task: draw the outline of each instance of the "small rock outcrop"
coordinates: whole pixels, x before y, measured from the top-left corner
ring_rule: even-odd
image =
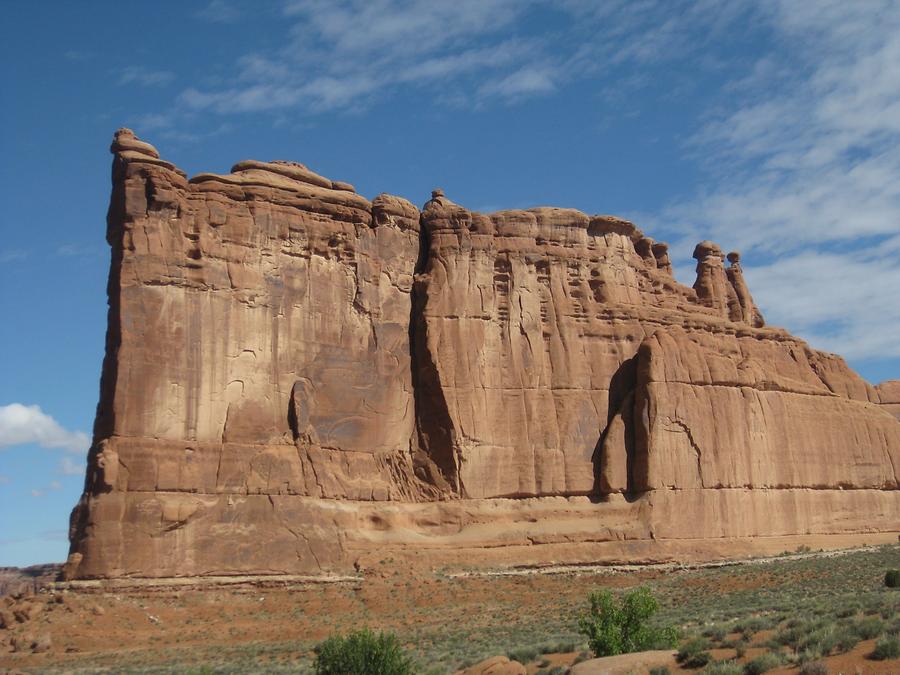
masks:
[[[127,129],[116,133],[106,238],[112,249],[106,353],[84,494],[72,514],[67,578],[346,572],[386,553],[411,561],[492,565],[679,557],[703,542],[707,552],[782,536],[888,536],[900,521],[900,424],[891,413],[900,400],[890,383],[871,388],[838,357],[816,351],[781,329],[766,327],[746,285],[737,252],[727,256],[711,241],[696,246],[697,280],[692,289],[675,281],[667,248],[624,219],[550,207],[480,214],[455,203],[437,188],[421,210],[405,199],[385,193],[370,201],[345,182],[328,179],[295,162],[239,161],[228,174],[203,173],[190,178]]]

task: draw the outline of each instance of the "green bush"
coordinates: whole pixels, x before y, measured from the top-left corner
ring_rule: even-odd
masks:
[[[744,666],[744,675],[759,675],[779,667],[784,663],[784,659],[780,654],[773,652],[768,652],[754,658]]]
[[[833,625],[828,625],[811,632],[799,641],[799,651],[804,651],[821,656],[826,656],[830,654],[838,644],[838,638]]]
[[[900,658],[900,639],[896,636],[885,636],[877,641],[874,650],[869,656],[872,660],[884,660]]]
[[[412,659],[405,654],[396,637],[392,634],[380,632],[376,634],[367,628],[342,636],[334,636],[316,646],[315,671],[317,675],[413,675],[414,669]]]
[[[758,617],[751,617],[744,620],[735,625],[734,630],[746,636],[752,635],[764,629],[771,628],[773,624],[773,620],[770,618]]]
[[[672,627],[657,628],[649,625],[649,621],[659,608],[658,602],[647,587],[641,587],[625,594],[618,603],[610,591],[606,590],[592,592],[589,596],[590,607],[587,613],[580,617],[578,623],[579,632],[587,637],[590,649],[598,657],[641,651],[657,648],[671,648],[675,646],[677,635]]]
[[[864,640],[876,638],[884,631],[884,623],[878,617],[867,617],[862,619],[855,624],[855,632]]]
[[[720,626],[712,626],[712,627],[705,629],[702,634],[703,636],[708,638],[712,641],[721,643],[725,638],[727,633],[724,627]]]
[[[711,656],[708,651],[709,643],[705,638],[694,638],[683,644],[676,656],[676,661],[683,666],[687,668],[700,668],[705,666],[711,661]]]
[[[665,666],[660,666],[658,667],[654,667],[649,670],[649,675],[671,675],[669,668]]]
[[[884,583],[886,587],[892,588],[896,588],[900,587],[900,570],[889,570],[885,575]]]
[[[858,643],[860,639],[859,635],[850,627],[843,625],[835,631],[835,643],[834,647],[837,653],[845,653],[851,651]]]
[[[516,661],[522,664],[527,664],[533,661],[541,654],[541,650],[536,645],[531,647],[525,647],[516,649],[508,652],[507,657],[512,661]]]

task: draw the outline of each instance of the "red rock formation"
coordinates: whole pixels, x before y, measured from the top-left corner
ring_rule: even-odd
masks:
[[[85,492],[72,517],[69,577],[340,572],[388,549],[424,560],[492,564],[681,556],[684,540],[717,539],[893,531],[900,519],[896,466],[900,466],[900,425],[884,408],[893,394],[867,385],[838,358],[816,352],[781,329],[764,328],[734,253],[727,271],[720,248],[708,241],[697,246],[698,276],[693,290],[674,281],[666,245],[649,240],[629,221],[554,207],[480,215],[455,204],[438,189],[421,212],[406,200],[384,194],[369,202],[348,184],[327,179],[296,163],[244,161],[226,175],[187,176],[125,129],[113,141],[113,189],[106,236],[112,248],[106,354]]]
[[[900,420],[900,380],[891,380],[883,382],[875,387],[878,402],[882,405],[881,406]]]

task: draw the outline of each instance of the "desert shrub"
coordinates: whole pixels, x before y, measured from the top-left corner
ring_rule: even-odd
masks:
[[[665,666],[660,666],[649,669],[649,675],[671,675],[669,668]]]
[[[563,641],[553,644],[544,644],[539,650],[541,654],[548,654],[552,653],[556,654],[569,653],[578,651],[581,646],[580,643],[573,641]]]
[[[744,675],[759,675],[779,667],[784,663],[784,659],[780,654],[773,652],[767,652],[756,657],[747,663],[744,667],[743,671]]]
[[[590,609],[578,621],[578,630],[587,637],[589,646],[596,656],[600,657],[646,650],[656,648],[674,647],[677,637],[673,628],[669,627],[658,628],[650,625],[649,620],[658,610],[659,604],[648,588],[642,587],[625,594],[619,603],[607,589],[589,594]]]
[[[868,657],[875,660],[884,660],[900,658],[900,639],[896,636],[885,636],[878,640],[873,651]]]
[[[726,631],[724,627],[720,626],[713,626],[704,630],[702,634],[703,636],[708,638],[714,642],[721,642],[725,639]]]
[[[702,672],[705,675],[743,675],[743,667],[738,663],[734,661],[718,661],[708,665]]]
[[[858,644],[860,637],[851,627],[843,625],[835,631],[835,640],[834,649],[839,653],[845,653],[850,651]]]
[[[810,661],[802,665],[799,671],[799,675],[828,675],[828,669],[825,663],[821,661]]]
[[[711,661],[711,656],[707,650],[710,646],[708,640],[702,637],[692,639],[683,644],[676,655],[676,661],[683,666],[687,668],[700,668],[705,666]]]
[[[750,636],[761,630],[769,628],[773,625],[772,619],[760,617],[750,617],[752,618],[744,619],[735,625],[735,631],[740,633],[745,636]]]
[[[405,654],[396,637],[392,634],[380,632],[376,634],[367,628],[349,633],[345,636],[333,636],[316,646],[315,671],[317,675],[411,675],[415,672],[412,659]]]
[[[900,587],[900,570],[889,570],[885,575],[884,583],[886,587],[892,588],[896,588]]]
[[[806,638],[809,633],[809,629],[800,623],[794,623],[794,626],[789,626],[782,630],[773,637],[770,642],[770,646],[787,646],[791,648],[795,651],[799,651],[801,642]]]
[[[876,638],[884,631],[884,625],[880,618],[870,616],[862,619],[856,623],[854,628],[859,637],[864,640]]]
[[[507,652],[507,657],[512,661],[516,661],[523,664],[527,664],[535,660],[541,653],[541,650],[535,646],[533,647],[526,647],[520,648]]]
[[[828,625],[813,631],[799,641],[799,649],[805,651],[817,654],[823,656],[829,655],[836,646],[838,641],[838,638],[833,625]]]

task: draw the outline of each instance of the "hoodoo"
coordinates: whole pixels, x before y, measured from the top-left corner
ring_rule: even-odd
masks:
[[[229,173],[188,176],[124,128],[115,134],[107,240],[112,248],[106,350],[84,494],[72,514],[68,578],[343,573],[388,557],[417,564],[487,566],[715,557],[779,551],[806,541],[818,546],[895,539],[900,526],[900,382],[869,386],[837,356],[816,351],[784,330],[766,326],[743,277],[739,256],[707,241],[696,246],[697,279],[692,289],[674,281],[667,245],[648,238],[629,221],[560,208],[473,213],[436,189],[421,211],[403,198],[383,194],[369,201],[347,183],[330,180],[295,162],[240,161]]]

